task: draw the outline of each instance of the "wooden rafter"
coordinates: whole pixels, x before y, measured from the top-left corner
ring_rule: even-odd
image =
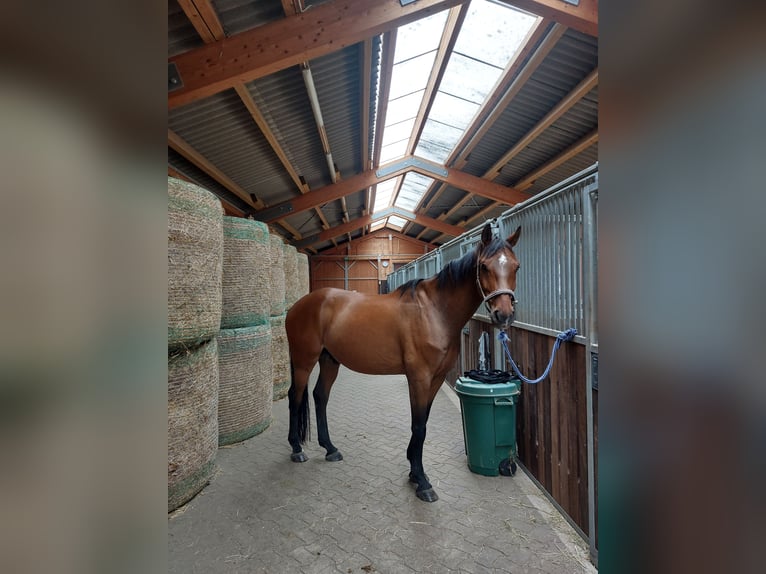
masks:
[[[230,191],[241,199],[248,205],[256,209],[263,209],[266,205],[259,199],[253,199],[249,193],[223,173],[182,138],[168,128],[168,145],[197,167],[209,175]]]
[[[528,79],[552,49],[566,30],[564,26],[556,25],[550,26],[550,21],[539,19],[530,30],[505,69],[492,94],[478,112],[472,125],[468,127],[445,163],[460,169],[467,163],[470,153],[504,111]],[[434,193],[429,189],[422,198],[430,198],[424,209],[428,210],[433,206],[446,188],[444,184],[433,184]]]
[[[448,63],[450,55],[456,42],[463,23],[468,12],[469,3],[458,7],[452,8],[449,13],[436,54],[435,59],[416,118],[414,127],[407,146],[406,154],[412,155],[423,131],[425,121],[429,114]]]
[[[298,244],[301,246],[306,246],[330,240],[335,237],[346,235],[355,230],[369,225],[375,218],[369,215],[365,215],[335,227],[305,238]],[[458,236],[465,230],[461,227],[455,226],[442,222],[421,214],[412,214],[402,211],[398,211],[394,214],[398,216],[418,224],[441,232],[441,235]]]
[[[515,187],[523,191],[534,185],[535,181],[545,174],[551,171],[567,161],[598,142],[599,137],[598,130],[596,129],[541,166],[519,180]]]
[[[178,3],[203,40],[208,44],[225,39],[226,35],[222,24],[210,0],[182,0]],[[251,96],[245,84],[237,81],[233,86],[238,95],[263,135],[301,193],[306,193],[309,189],[300,178],[269,126],[263,115]],[[301,234],[284,221],[281,225],[296,238],[301,239]],[[320,208],[317,208],[317,212],[325,227],[330,227]]]
[[[411,156],[388,164],[377,170],[368,170],[337,183],[322,187],[302,196],[276,205],[262,211],[259,218],[267,222],[277,221],[328,202],[373,185],[412,171],[446,182],[453,186],[500,203],[512,205],[527,198],[526,194],[514,188],[501,185],[452,168],[446,168],[424,159]]]
[[[513,80],[504,88],[498,85],[503,91],[502,97],[494,98],[494,106],[475,129],[470,129],[465,132],[470,135],[459,142],[449,160],[459,169],[466,165],[471,152],[509,105],[566,31],[566,27],[560,24],[554,24],[547,33],[543,22],[538,21],[538,25],[528,33],[526,41],[507,68],[505,76],[508,77],[513,72]],[[482,179],[495,179],[499,171],[511,158],[585,95],[593,87],[593,73],[566,97],[504,156],[507,160],[498,167],[499,161],[483,174]],[[472,198],[470,192],[448,211],[439,216],[438,220],[446,220]],[[425,209],[430,208],[438,199],[446,188],[444,184],[439,185]],[[540,41],[538,46],[522,66],[523,54],[529,51],[529,46]],[[423,230],[417,237],[421,236],[428,230]],[[588,86],[591,88],[583,93],[583,89]],[[597,83],[597,71],[594,77]],[[517,145],[525,141],[523,146]]]
[[[598,131],[594,130],[584,137],[538,168],[527,174],[516,183],[514,187],[523,191],[534,185],[535,181],[544,175],[598,142]],[[492,204],[479,211],[463,222],[457,224],[462,227],[468,227],[474,221],[497,207],[497,204]],[[416,237],[419,239],[428,231],[425,229]],[[438,241],[443,235],[443,234],[433,240]],[[527,198],[533,197],[528,193]]]
[[[450,9],[440,41],[434,61],[416,117],[412,132],[409,139],[405,153],[409,155],[413,155],[424,128],[426,119],[429,114],[448,63],[450,54],[456,42],[463,23],[468,12],[469,4],[464,5]],[[392,191],[392,204],[395,203],[405,178],[400,178]]]
[[[598,85],[598,69],[595,69],[587,76],[534,126],[521,138],[488,170],[484,177],[495,179],[504,166],[508,163],[524,149],[535,139],[568,111],[594,88]]]
[[[370,120],[370,109],[369,102],[371,101],[372,89],[371,82],[372,60],[372,40],[367,38],[362,45],[362,74],[360,101],[361,103],[361,137],[360,145],[362,170],[366,170],[372,167],[371,160],[369,156]],[[362,206],[363,211],[366,212],[372,207],[367,205],[369,198],[367,191],[365,190]]]
[[[559,0],[500,0],[505,3],[538,15],[543,16],[571,28],[592,36],[598,37],[598,0],[579,0],[577,5]]]
[[[341,49],[400,26],[461,3],[466,0],[422,0],[402,6],[398,0],[356,0],[352,2],[336,0],[316,6],[311,10],[258,27],[170,58],[169,63],[175,64],[183,86],[168,95],[168,107],[172,108],[198,100],[232,87],[238,82],[248,82],[300,63]]]

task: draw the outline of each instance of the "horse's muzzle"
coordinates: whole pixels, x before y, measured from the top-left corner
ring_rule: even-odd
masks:
[[[499,326],[506,328],[510,326],[514,322],[515,316],[515,310],[511,310],[510,314],[506,313],[499,309],[496,309],[491,312],[491,318],[494,323]]]

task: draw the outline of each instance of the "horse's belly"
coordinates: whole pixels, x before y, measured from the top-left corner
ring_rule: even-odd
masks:
[[[404,368],[400,355],[388,352],[384,349],[376,349],[373,343],[366,347],[362,344],[355,343],[351,345],[345,345],[339,348],[328,344],[326,348],[335,359],[348,368],[357,372],[374,375],[397,374],[404,374]]]

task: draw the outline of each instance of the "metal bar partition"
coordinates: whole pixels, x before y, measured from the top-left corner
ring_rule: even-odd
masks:
[[[594,393],[597,388],[597,231],[598,169],[597,163],[524,202],[514,206],[490,222],[500,236],[508,236],[520,225],[522,229],[521,239],[514,249],[523,265],[516,279],[518,302],[514,327],[550,336],[572,327],[579,331],[573,342],[585,346],[586,366],[587,454],[588,492],[588,525],[591,556],[597,563],[595,488]],[[482,231],[482,224],[399,269],[387,277],[390,292],[409,280],[432,276],[445,264],[460,257],[474,247]],[[497,369],[504,366],[502,352],[496,343],[494,355]],[[485,310],[481,305],[474,315],[475,319],[490,322]]]

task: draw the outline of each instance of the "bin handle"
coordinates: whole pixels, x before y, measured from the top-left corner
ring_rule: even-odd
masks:
[[[510,396],[508,397],[498,397],[494,399],[494,405],[497,406],[513,406],[513,400]]]

